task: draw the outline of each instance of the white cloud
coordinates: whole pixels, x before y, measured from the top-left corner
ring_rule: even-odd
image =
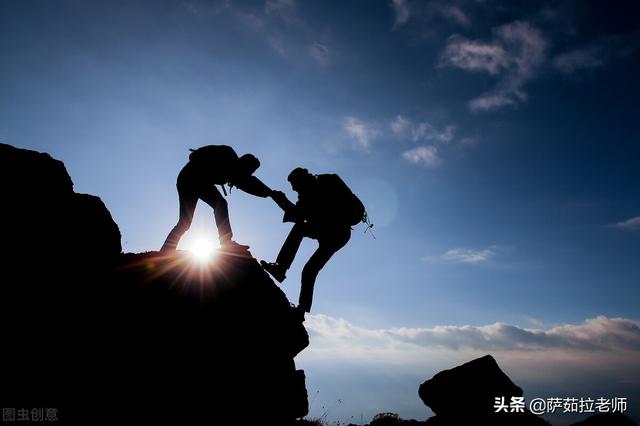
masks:
[[[640,231],[640,216],[636,216],[620,222],[614,224],[613,226],[618,229],[628,231]]]
[[[482,111],[493,110],[498,109],[502,107],[512,105],[516,103],[516,99],[512,96],[506,94],[502,91],[499,91],[495,93],[488,93],[476,98],[469,101],[469,106],[472,111]]]
[[[441,56],[441,64],[453,66],[469,71],[481,71],[486,72],[492,75],[496,75],[509,67],[512,60],[510,56],[502,46],[496,43],[488,43],[477,41],[469,40],[458,35],[453,35],[449,39],[444,51]]]
[[[431,0],[427,2],[420,0],[391,0],[390,4],[393,10],[395,16],[394,29],[404,25],[412,18],[416,18],[429,24],[443,20],[462,26],[468,26],[471,20],[467,13],[464,12],[460,5],[451,0]]]
[[[455,136],[455,132],[457,128],[455,125],[448,125],[443,129],[438,129],[427,122],[421,122],[416,124],[411,120],[406,118],[401,115],[397,115],[390,123],[390,127],[393,133],[398,137],[408,137],[414,142],[422,141],[447,143],[453,140]]]
[[[493,258],[496,254],[493,248],[486,248],[481,250],[477,250],[458,248],[449,250],[441,256],[441,259],[447,261],[473,264],[478,263],[485,262]]]
[[[405,118],[401,115],[397,115],[391,122],[390,126],[393,133],[397,135],[402,135],[406,133],[412,126],[411,121]]]
[[[426,121],[417,123],[399,114],[390,123],[390,129],[394,136],[400,140],[408,141],[421,144],[419,146],[406,150],[401,153],[402,158],[412,164],[427,166],[433,166],[437,165],[441,162],[438,147],[454,140],[457,126],[451,124],[439,129],[435,127]]]
[[[456,126],[452,125],[449,125],[445,127],[444,131],[441,132],[437,134],[436,139],[442,142],[448,143],[452,140],[453,140],[456,129]]]
[[[466,13],[461,9],[459,5],[454,4],[447,2],[440,6],[440,12],[443,16],[452,20],[458,24],[462,26],[466,26],[470,24],[470,19]]]
[[[345,130],[351,137],[355,139],[362,148],[366,149],[370,148],[372,139],[376,136],[377,132],[373,128],[372,126],[365,123],[359,119],[355,117],[346,117],[343,125]]]
[[[514,104],[526,100],[527,95],[524,89],[525,84],[535,76],[539,68],[545,59],[546,42],[539,30],[526,22],[516,21],[495,29],[493,40],[486,42],[467,39],[458,35],[451,36],[440,58],[439,66],[450,66],[473,72],[483,72],[498,78],[497,86],[490,91],[470,101],[469,106],[473,111],[491,110]]]
[[[415,148],[408,150],[402,153],[402,157],[406,160],[413,164],[421,165],[426,166],[432,166],[436,165],[441,161],[438,155],[436,146],[420,146]]]
[[[557,55],[553,60],[553,66],[562,72],[568,74],[572,74],[579,71],[604,67],[608,63],[617,59],[623,59],[634,53],[638,48],[640,44],[640,39],[635,35],[621,36],[623,35],[617,35],[599,38],[589,43]]]
[[[592,46],[581,47],[561,54],[555,57],[553,61],[554,67],[565,73],[570,74],[578,70],[595,68],[604,66],[603,52],[601,47],[597,45],[590,45]]]
[[[441,325],[425,328],[406,328],[368,329],[354,325],[343,319],[338,319],[321,314],[308,315],[305,325],[311,333],[314,344],[319,343],[325,348],[330,346],[337,350],[349,348],[357,352],[376,351],[402,352],[408,350],[418,350],[422,348],[459,350],[464,349],[483,351],[542,351],[554,349],[584,351],[628,351],[640,354],[640,321],[623,318],[611,318],[604,316],[588,319],[579,324],[568,324],[558,325],[548,329],[526,328],[499,322],[487,325]],[[640,357],[636,361],[640,366]]]
[[[391,5],[394,11],[395,15],[395,21],[394,26],[400,26],[405,24],[408,20],[410,16],[410,11],[409,6],[407,0],[392,0]]]

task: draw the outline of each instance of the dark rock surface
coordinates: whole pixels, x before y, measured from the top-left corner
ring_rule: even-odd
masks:
[[[423,383],[419,389],[419,395],[422,400],[436,415],[427,420],[427,424],[431,426],[472,424],[503,425],[548,425],[549,423],[527,411],[523,413],[495,413],[494,404],[496,397],[504,397],[507,405],[512,397],[521,397],[523,393],[522,389],[513,383],[507,375],[501,370],[493,357],[487,355],[457,367],[439,372],[431,379]]]
[[[60,423],[103,424],[196,424],[284,424],[307,413],[307,398],[303,372],[295,368],[293,357],[309,344],[307,332],[301,323],[292,320],[288,299],[249,253],[220,253],[208,264],[199,263],[182,251],[164,257],[158,253],[121,254],[119,229],[99,197],[73,193],[73,184],[62,163],[47,155],[0,144],[0,196],[2,200],[1,219],[9,239],[3,244],[0,307],[4,336],[3,351],[2,406],[21,408],[57,408]]]
[[[570,426],[637,426],[637,423],[633,421],[628,417],[623,414],[619,413],[608,413],[604,414],[597,414],[590,417],[582,421],[573,424]]]
[[[47,154],[17,148],[4,144],[0,144],[0,197],[2,204],[0,215],[7,238],[2,248],[17,257],[25,256],[44,257],[44,253],[50,253],[65,249],[72,249],[66,254],[77,260],[99,263],[109,262],[121,252],[120,233],[118,227],[100,198],[91,195],[74,193],[73,183],[62,162],[52,158]]]

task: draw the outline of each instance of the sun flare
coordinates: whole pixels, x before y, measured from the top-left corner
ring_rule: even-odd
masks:
[[[188,246],[188,250],[194,258],[200,261],[206,261],[211,259],[213,255],[215,249],[215,245],[212,241],[202,238],[200,238],[195,240]]]

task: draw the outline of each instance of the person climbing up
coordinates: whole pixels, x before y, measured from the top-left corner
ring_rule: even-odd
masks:
[[[223,185],[228,184],[230,188],[234,186],[252,195],[264,198],[269,197],[278,192],[272,190],[252,174],[261,166],[259,161],[253,154],[246,154],[239,157],[231,146],[221,145],[208,145],[191,151],[188,162],[179,173],[176,184],[179,198],[179,220],[167,237],[160,251],[167,251],[176,250],[179,241],[183,235],[190,227],[198,199],[202,200],[213,208],[221,247],[228,249],[247,250],[248,246],[241,245],[232,240],[233,235],[229,219],[227,202],[214,185],[220,185],[225,195],[226,191]]]
[[[305,168],[296,168],[288,176],[292,189],[298,193],[298,202],[294,205],[282,192],[274,192],[273,200],[285,211],[283,222],[295,222],[274,263],[261,261],[262,267],[280,283],[284,280],[304,237],[318,240],[319,246],[304,266],[301,279],[301,288],[297,310],[299,315],[304,319],[304,313],[311,310],[314,287],[317,275],[334,254],[348,243],[350,239],[352,226],[366,220],[366,214],[363,204],[352,192],[337,174],[327,174],[313,175]]]

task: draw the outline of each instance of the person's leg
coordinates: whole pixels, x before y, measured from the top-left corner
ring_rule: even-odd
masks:
[[[276,259],[276,263],[281,270],[285,272],[289,269],[293,261],[303,239],[306,235],[307,227],[304,223],[296,223],[291,230],[286,239]]]
[[[212,186],[202,191],[198,194],[200,199],[201,199],[214,209],[214,215],[219,236],[220,243],[223,244],[231,240],[233,236],[230,223],[228,211],[228,205],[226,199],[223,197],[215,186]]]
[[[197,202],[197,196],[191,192],[178,187],[179,203],[179,218],[178,222],[170,232],[165,241],[161,249],[163,251],[176,250],[178,244],[182,236],[190,227]]]
[[[260,262],[263,268],[279,282],[283,282],[286,278],[286,272],[290,267],[293,261],[301,243],[304,237],[307,236],[307,225],[302,223],[296,223],[291,230],[281,248],[275,263],[271,263],[264,261]]]
[[[312,305],[313,294],[316,278],[319,272],[336,252],[347,244],[350,238],[350,228],[345,229],[335,230],[328,234],[320,235],[318,239],[320,245],[305,265],[302,272],[301,285],[301,289],[299,299],[299,307],[309,313]]]

